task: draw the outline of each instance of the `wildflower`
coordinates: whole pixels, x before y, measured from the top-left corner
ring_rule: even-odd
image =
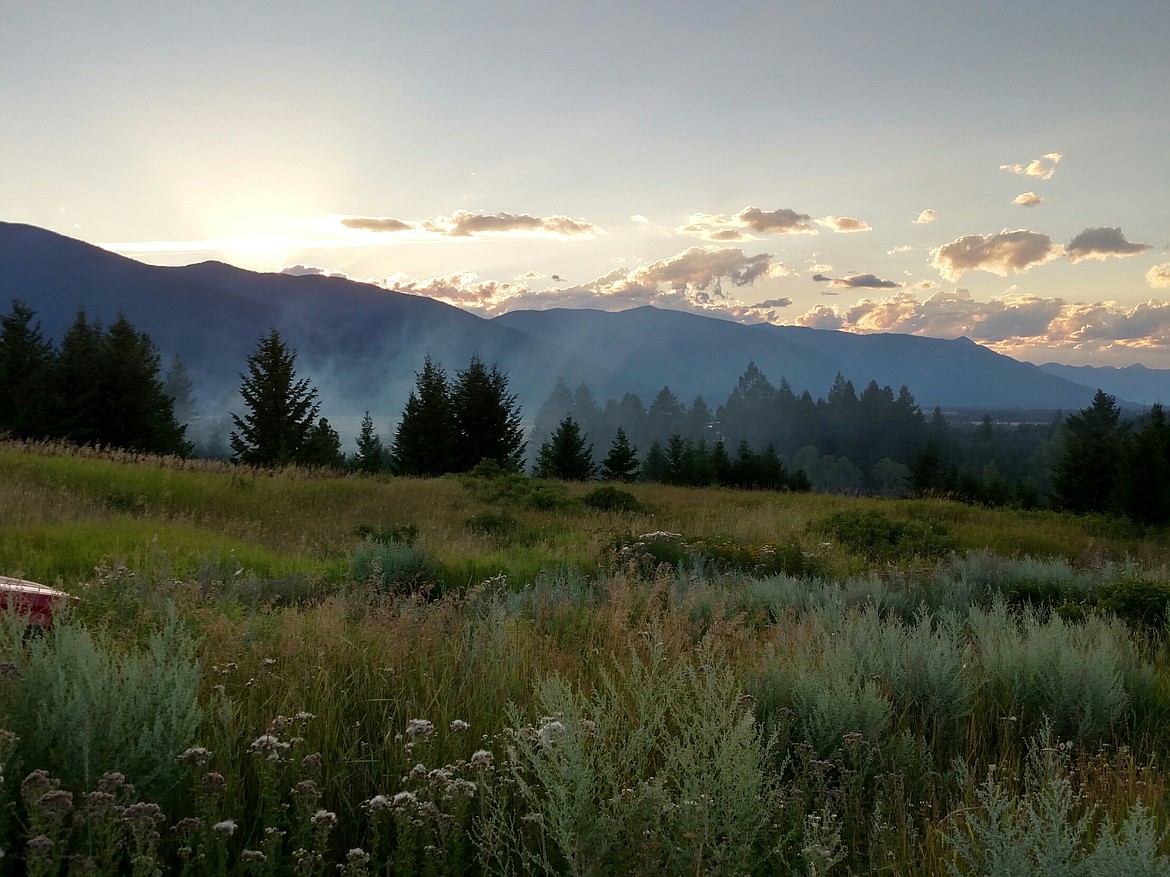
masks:
[[[322,809],[318,809],[311,818],[310,822],[314,825],[332,826],[336,824],[337,820],[336,813]]]
[[[117,772],[108,772],[103,774],[98,783],[98,790],[112,794],[116,793],[123,790],[129,790],[129,794],[133,794],[133,787],[129,785],[124,774]]]
[[[157,804],[149,802],[138,802],[128,807],[123,811],[122,818],[131,826],[131,830],[137,835],[146,833],[155,825],[165,821],[165,817]]]
[[[73,809],[74,805],[72,793],[66,790],[54,789],[47,792],[36,801],[36,805],[51,822],[58,823],[64,822],[66,817]]]
[[[392,806],[392,801],[383,794],[379,794],[360,805],[371,813],[373,813],[388,809]]]
[[[404,779],[404,783],[407,779],[420,780],[426,777],[428,772],[424,764],[418,762],[411,770],[408,775]]]
[[[217,772],[209,772],[202,777],[201,784],[205,790],[217,792],[222,791],[226,788],[226,780],[223,775]]]
[[[494,759],[493,753],[484,749],[480,749],[473,753],[470,759],[470,764],[478,768],[487,769],[492,766]]]
[[[178,822],[173,826],[173,830],[182,834],[195,834],[203,828],[203,820],[198,817],[185,817]]]
[[[530,813],[522,817],[522,821],[533,825],[543,826],[544,822],[542,814],[538,813]]]
[[[360,848],[351,848],[347,854],[347,864],[359,867],[368,864],[370,860],[370,855]]]
[[[434,731],[434,726],[432,722],[424,719],[413,719],[408,723],[405,734],[411,738],[421,737],[428,740]]]
[[[276,660],[270,657],[265,657],[267,658],[262,659],[261,664],[264,666],[272,666],[276,664]]]
[[[555,738],[565,733],[566,729],[563,723],[558,720],[552,719],[545,722],[539,730],[540,741],[542,746],[550,746]]]
[[[450,730],[453,732],[462,732],[470,729],[470,724],[460,719],[455,719],[450,724]]]
[[[201,767],[209,763],[212,756],[211,751],[204,747],[198,746],[186,749],[183,753],[178,756],[178,760],[188,763],[194,764]]]
[[[315,802],[321,798],[322,794],[316,783],[312,780],[302,780],[295,785],[291,792],[295,797],[308,799]]]
[[[302,769],[307,771],[312,770],[320,770],[323,762],[323,757],[321,753],[317,752],[305,756],[302,760],[301,765]]]
[[[44,854],[53,848],[54,842],[48,837],[42,834],[30,839],[27,844],[28,851],[37,854]]]
[[[272,734],[264,734],[259,737],[251,744],[250,748],[253,754],[260,756],[269,761],[280,761],[281,753],[290,748],[290,744],[282,741]]]
[[[240,853],[240,861],[243,863],[252,863],[259,864],[267,861],[267,857],[265,853],[259,850],[245,849]]]
[[[394,795],[392,801],[392,805],[397,808],[405,806],[409,804],[417,804],[417,798],[412,792],[406,791],[401,791]]]
[[[227,819],[217,823],[212,826],[212,830],[218,834],[223,835],[227,837],[231,837],[237,829],[237,823],[233,820]]]

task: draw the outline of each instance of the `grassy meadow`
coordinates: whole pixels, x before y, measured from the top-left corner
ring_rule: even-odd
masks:
[[[79,597],[69,618],[48,633],[28,635],[15,617],[0,626],[0,874],[1021,874],[1170,874],[1166,753],[1170,742],[1170,658],[1166,646],[1170,539],[1115,520],[974,507],[941,500],[888,500],[642,485],[607,487],[537,482],[491,470],[430,480],[255,471],[224,465],[12,443],[0,446],[0,574],[37,580]]]

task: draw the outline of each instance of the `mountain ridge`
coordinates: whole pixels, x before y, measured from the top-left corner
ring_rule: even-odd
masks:
[[[862,335],[803,327],[748,324],[648,306],[621,311],[556,308],[543,311],[515,311],[489,319],[431,299],[338,277],[251,272],[214,259],[181,267],[151,266],[36,226],[0,222],[0,292],[7,301],[19,297],[35,310],[47,336],[58,343],[80,308],[107,325],[121,312],[156,342],[166,362],[177,353],[192,373],[202,405],[213,405],[236,390],[247,357],[261,336],[274,326],[298,352],[298,370],[320,389],[324,412],[332,419],[357,418],[368,408],[378,419],[397,418],[427,353],[452,373],[476,354],[506,371],[528,417],[532,416],[560,377],[573,388],[584,381],[600,401],[636,391],[646,403],[665,384],[686,402],[701,394],[714,407],[723,401],[749,363],[754,361],[775,385],[785,378],[795,391],[823,397],[838,372],[854,382],[859,393],[871,379],[896,389],[905,384],[923,407],[1073,409],[1089,404],[1094,388],[998,354],[967,339],[948,340],[889,334]]]

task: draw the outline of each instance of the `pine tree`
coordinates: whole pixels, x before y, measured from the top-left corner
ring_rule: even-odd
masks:
[[[13,300],[11,313],[0,318],[0,433],[7,432],[17,438],[43,437],[52,434],[50,399],[53,391],[52,380],[56,356],[51,344],[45,340],[41,332],[39,321],[33,323],[34,311],[20,300]]]
[[[416,374],[416,388],[409,396],[393,440],[391,450],[391,466],[394,472],[401,475],[432,477],[455,471],[457,465],[456,454],[457,436],[450,391],[445,371],[428,356],[424,360],[423,370]]]
[[[375,475],[385,467],[385,452],[381,438],[376,432],[369,410],[366,410],[361,425],[359,434],[356,440],[358,450],[352,459],[352,467],[357,471]]]
[[[492,461],[506,469],[516,471],[523,470],[524,443],[520,411],[516,396],[507,391],[508,377],[494,365],[489,370],[477,355],[472,357],[467,368],[458,372],[451,393],[451,408],[456,426],[457,444],[456,451],[457,471],[467,471],[486,459]]]
[[[185,428],[175,420],[172,398],[166,394],[160,374],[160,355],[147,333],[138,332],[124,315],[120,315],[100,340],[97,392],[102,402],[102,415],[91,427],[99,443],[120,448],[162,454],[190,455],[192,445],[184,439]]]
[[[589,481],[594,477],[595,469],[592,445],[586,445],[586,438],[582,435],[579,425],[571,416],[566,416],[561,421],[550,439],[543,444],[539,451],[535,472],[536,477],[572,481]]]
[[[665,456],[660,442],[656,439],[650,445],[642,466],[641,475],[643,481],[652,482],[662,482],[665,465]]]
[[[177,423],[189,427],[198,416],[198,412],[194,394],[194,385],[188,369],[177,353],[173,358],[164,378],[163,385],[164,393],[171,398],[174,416]]]
[[[1117,469],[1122,443],[1122,431],[1118,424],[1120,413],[1115,397],[1098,389],[1090,405],[1079,412],[1067,416],[1062,427],[1064,443],[1063,455],[1055,466],[1052,483],[1054,501],[1058,508],[1076,512],[1104,512],[1109,509],[1117,478]]]
[[[602,480],[630,482],[635,480],[638,474],[639,466],[637,455],[637,448],[631,445],[623,428],[619,426],[609,452],[602,464],[601,471]]]
[[[308,379],[297,379],[295,371],[296,352],[288,347],[274,327],[267,336],[260,339],[255,350],[247,359],[247,375],[242,374],[240,392],[247,410],[243,416],[231,414],[235,428],[230,439],[234,460],[246,464],[272,467],[303,463],[302,451],[310,434],[318,425],[316,421],[319,408],[316,389],[312,387]]]
[[[345,461],[341,448],[340,436],[324,417],[320,417],[308,432],[303,445],[297,456],[297,464],[313,468],[331,468],[338,469],[344,467]]]
[[[1119,469],[1116,496],[1117,506],[1122,513],[1138,523],[1161,527],[1170,522],[1170,426],[1167,422],[1162,404],[1157,403],[1139,421],[1137,431],[1125,445]]]
[[[103,333],[100,324],[90,323],[84,310],[79,310],[73,323],[64,335],[59,352],[52,401],[55,408],[53,435],[83,445],[100,443],[99,425],[104,415],[99,382]]]

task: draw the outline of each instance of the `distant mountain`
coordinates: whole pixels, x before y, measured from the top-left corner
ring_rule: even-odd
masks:
[[[1080,408],[1088,404],[1094,391],[1043,371],[1039,367],[1003,356],[966,339],[948,340],[889,334],[866,335],[771,324],[746,325],[685,313],[644,307],[618,312],[579,310],[517,311],[497,317],[494,321],[608,363],[627,380],[627,386],[643,394],[655,393],[665,382],[684,400],[698,392],[713,404],[723,401],[750,360],[776,384],[784,377],[798,394],[807,388],[814,397],[824,397],[838,372],[853,381],[859,393],[871,379],[896,389],[907,385],[922,408],[1002,410]]]
[[[1126,367],[1100,366],[1072,366],[1053,363],[1048,363],[1039,367],[1049,373],[1092,389],[1101,389],[1121,400],[1126,400],[1133,405],[1143,407],[1159,402],[1170,406],[1170,369],[1151,369],[1141,365],[1134,365]]]
[[[209,407],[235,390],[247,356],[272,326],[299,352],[298,369],[320,389],[325,413],[344,433],[353,431],[364,409],[370,409],[380,427],[398,416],[427,352],[453,373],[475,353],[506,370],[527,416],[531,417],[561,377],[572,387],[584,381],[601,401],[633,390],[647,403],[666,384],[686,402],[701,393],[713,407],[723,401],[752,360],[777,384],[785,377],[795,391],[824,396],[838,371],[853,381],[859,393],[871,378],[896,389],[906,384],[924,409],[1073,409],[1087,406],[1097,381],[1066,377],[997,354],[966,339],[952,341],[900,335],[861,335],[796,327],[748,325],[687,313],[644,307],[616,313],[592,310],[519,311],[488,320],[433,300],[338,278],[254,273],[213,261],[179,268],[150,266],[33,226],[0,222],[0,312],[8,312],[9,299],[21,298],[34,308],[47,336],[58,343],[79,309],[108,325],[121,312],[156,341],[166,362],[178,353],[191,371],[201,403]],[[1150,397],[1125,391],[1119,398]]]

